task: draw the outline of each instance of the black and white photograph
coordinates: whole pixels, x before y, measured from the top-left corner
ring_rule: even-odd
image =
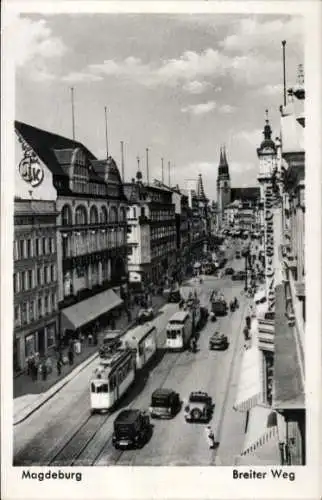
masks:
[[[146,477],[152,468],[174,467],[187,475],[195,467],[229,471],[238,495],[245,479],[258,479],[264,495],[266,474],[278,488],[296,481],[296,470],[308,465],[306,378],[306,336],[307,308],[307,170],[306,161],[306,18],[300,11],[266,12],[189,12],[188,6],[185,12],[93,11],[22,11],[10,21],[11,38],[15,38],[13,120],[5,122],[14,152],[8,166],[12,176],[12,206],[5,220],[13,226],[7,246],[11,279],[1,291],[10,297],[12,312],[11,330],[6,330],[7,343],[12,345],[7,382],[12,383],[12,466],[24,484],[43,481],[50,497],[51,480],[64,476],[72,488],[91,467],[105,473],[141,467]]]

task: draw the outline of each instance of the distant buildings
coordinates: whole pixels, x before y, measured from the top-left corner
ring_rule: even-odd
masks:
[[[236,188],[231,187],[229,168],[225,148],[221,148],[217,179],[217,217],[218,229],[230,228],[234,226],[234,229],[253,230],[256,225],[256,213],[260,197],[260,191],[258,187]]]

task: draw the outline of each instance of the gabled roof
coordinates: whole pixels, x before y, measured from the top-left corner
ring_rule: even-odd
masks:
[[[31,147],[42,161],[51,171],[55,175],[65,176],[66,175],[61,165],[65,163],[66,159],[70,154],[71,149],[73,151],[77,148],[81,148],[89,159],[92,160],[96,159],[94,155],[81,143],[65,137],[43,130],[19,121],[15,121],[15,128],[18,133]],[[57,152],[62,149],[61,153]]]

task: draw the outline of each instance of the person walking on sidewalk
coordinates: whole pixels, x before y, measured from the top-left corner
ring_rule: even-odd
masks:
[[[69,364],[72,365],[73,365],[74,361],[74,356],[73,345],[71,344],[69,348],[68,353]]]
[[[43,362],[41,366],[42,380],[45,381],[47,380],[47,367],[46,362]]]
[[[60,356],[57,360],[56,366],[57,368],[57,372],[58,376],[60,376],[62,371],[62,362]]]
[[[213,449],[215,446],[215,437],[213,432],[211,428],[211,426],[207,426],[205,430],[206,432],[207,440],[209,447],[209,449]]]

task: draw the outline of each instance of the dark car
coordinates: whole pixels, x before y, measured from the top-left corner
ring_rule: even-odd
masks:
[[[148,441],[152,428],[149,416],[146,412],[136,409],[130,409],[121,411],[114,421],[114,430],[112,438],[112,443],[116,449],[125,448],[140,448]]]
[[[209,349],[212,350],[224,350],[228,348],[229,344],[227,336],[218,332],[215,332],[211,337],[209,341]]]
[[[137,322],[140,324],[150,321],[154,318],[154,312],[152,307],[144,309],[141,309],[138,313],[137,318]]]
[[[227,314],[228,310],[227,302],[224,300],[220,300],[222,299],[216,300],[216,299],[212,301],[211,306],[211,311],[217,316],[224,316]]]
[[[237,271],[232,277],[233,280],[236,281],[245,280],[245,271]]]
[[[152,418],[171,418],[175,416],[179,412],[181,408],[181,403],[179,394],[171,389],[161,388],[155,390],[152,394],[151,399],[150,414]]]
[[[241,257],[241,253],[238,251],[236,251],[235,257],[236,259],[240,259]]]
[[[212,416],[213,408],[212,398],[205,392],[201,391],[197,391],[195,392],[191,392],[189,398],[188,402],[184,409],[185,413],[185,420],[188,422],[208,422]]]
[[[180,291],[178,290],[174,290],[169,293],[168,300],[169,303],[179,303],[181,299]]]
[[[229,267],[225,269],[225,275],[233,275],[234,273],[234,269],[230,267]]]

